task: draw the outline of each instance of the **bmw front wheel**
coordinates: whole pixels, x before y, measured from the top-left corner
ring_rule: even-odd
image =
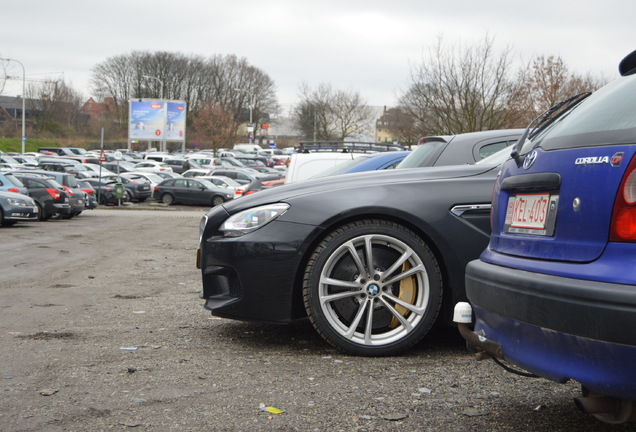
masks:
[[[316,247],[308,262],[303,281],[303,295],[306,311],[314,327],[325,340],[341,351],[352,355],[375,356],[395,355],[409,349],[427,334],[438,315],[442,299],[442,281],[439,266],[431,250],[417,234],[398,224],[382,220],[363,220],[344,225],[331,233]]]

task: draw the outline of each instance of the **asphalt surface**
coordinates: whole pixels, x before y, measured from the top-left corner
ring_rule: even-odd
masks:
[[[540,379],[530,379],[507,373],[491,361],[475,362],[454,328],[436,329],[433,334],[405,355],[385,358],[365,358],[342,355],[321,340],[306,319],[287,326],[240,322],[212,317],[198,296],[201,288],[200,275],[194,264],[199,221],[205,209],[191,207],[165,208],[149,205],[87,211],[71,220],[19,224],[0,229],[2,266],[0,274],[0,372],[3,396],[0,402],[0,431],[462,431],[612,431],[635,430],[630,426],[609,426],[579,412],[571,400],[580,394],[577,383],[559,384]]]

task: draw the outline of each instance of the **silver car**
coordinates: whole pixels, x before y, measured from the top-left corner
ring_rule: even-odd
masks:
[[[26,195],[13,192],[0,192],[0,226],[10,226],[19,221],[38,221],[38,211],[37,206],[33,199]]]

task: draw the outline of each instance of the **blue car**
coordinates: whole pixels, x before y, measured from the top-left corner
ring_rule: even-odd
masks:
[[[621,77],[592,94],[581,94],[556,106],[534,123],[512,149],[512,158],[505,164],[495,185],[491,218],[492,230],[489,244],[478,260],[471,261],[466,268],[466,289],[469,303],[457,304],[455,317],[463,337],[479,351],[478,356],[504,360],[515,368],[558,382],[574,380],[582,385],[582,396],[574,399],[579,408],[608,423],[636,422],[636,204],[636,54],[634,50],[619,65]]]
[[[327,177],[333,175],[370,171],[390,169],[394,169],[403,159],[411,153],[410,151],[390,151],[381,153],[363,154],[353,159],[342,162],[333,167],[322,172],[312,177],[313,178]]]

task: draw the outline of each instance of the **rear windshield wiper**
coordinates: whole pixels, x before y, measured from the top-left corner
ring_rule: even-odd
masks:
[[[592,92],[586,92],[580,93],[554,105],[539,116],[531,121],[521,137],[519,139],[514,145],[511,152],[511,156],[515,161],[519,168],[523,162],[519,152],[527,139],[533,137],[567,113],[580,102],[592,94]]]

